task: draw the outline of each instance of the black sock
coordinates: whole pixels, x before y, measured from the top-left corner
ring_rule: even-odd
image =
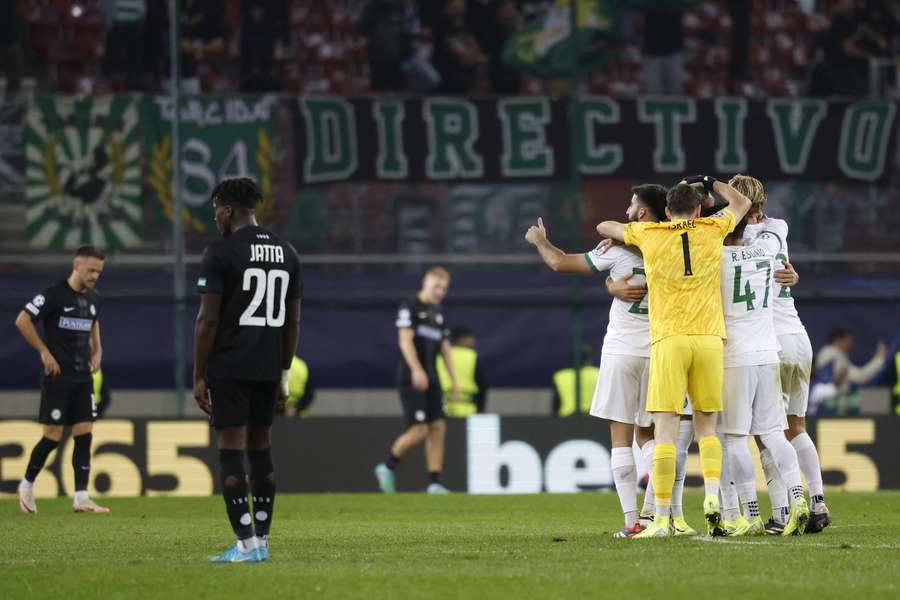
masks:
[[[40,471],[43,467],[49,454],[58,446],[59,442],[50,439],[46,437],[42,437],[34,447],[32,451],[25,475],[26,480],[33,483]]]
[[[390,452],[388,458],[385,463],[385,464],[390,470],[394,470],[399,463],[400,463],[401,459]]]
[[[439,471],[429,471],[428,474],[428,484],[439,484],[440,480],[441,472]]]
[[[75,491],[86,491],[87,489],[91,466],[91,453],[92,433],[85,434],[73,437],[74,447],[72,458],[72,465],[74,473],[75,487]]]
[[[243,461],[244,450],[223,449],[219,451],[220,471],[222,491],[226,506],[226,511],[232,527],[238,539],[247,539],[254,535],[253,524],[247,494],[248,489]]]
[[[256,536],[268,536],[270,529],[274,506],[276,490],[274,468],[271,458],[271,448],[257,450],[248,450],[247,454],[250,464],[250,483],[253,502],[253,518]]]

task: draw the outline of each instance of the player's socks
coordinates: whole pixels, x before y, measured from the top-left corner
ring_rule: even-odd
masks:
[[[759,436],[764,445],[768,449],[775,461],[777,471],[790,496],[790,505],[794,504],[798,497],[802,497],[802,484],[798,462],[797,453],[781,432]]]
[[[755,485],[755,472],[748,445],[748,436],[742,435],[726,434],[725,438],[727,449],[727,462],[732,481],[744,508],[744,518],[749,519],[759,516],[759,508]]]
[[[226,511],[234,533],[239,540],[255,539],[249,501],[247,495],[248,489],[243,461],[244,450],[231,449],[219,449],[220,475],[222,491],[226,506]]]
[[[771,452],[766,448],[761,451],[760,456],[763,469],[766,478],[772,513],[772,519],[778,523],[784,524],[789,505],[788,501],[787,490],[782,483],[780,475]]]
[[[398,466],[402,459],[398,457],[391,452],[390,451],[387,460],[383,464],[392,471]]]
[[[683,492],[686,473],[686,465],[689,447],[693,439],[693,423],[689,420],[681,420],[679,427],[679,431],[676,443],[676,472],[672,499],[671,512],[672,516],[676,523],[678,518],[683,517]]]
[[[657,443],[655,449],[651,477],[653,483],[656,509],[656,519],[664,518],[667,524],[669,515],[675,476],[675,469],[676,465],[675,456],[676,451],[675,444],[669,443]]]
[[[700,439],[698,443],[699,447],[701,467],[704,480],[705,491],[707,496],[711,495],[717,496],[719,491],[722,463],[723,450],[719,439],[714,435],[709,435]]]
[[[274,468],[271,457],[271,448],[248,450],[247,455],[250,465],[250,487],[253,503],[253,520],[255,533],[259,537],[268,538],[273,514],[276,491]]]
[[[434,484],[441,484],[440,477],[441,479],[441,471],[429,471],[427,475],[427,481],[429,485]]]
[[[649,440],[641,447],[642,467],[640,470],[645,471],[650,475],[647,487],[645,491],[642,508],[640,512],[642,517],[654,515],[656,511],[654,486],[652,476],[653,461],[656,445],[655,440]]]
[[[823,484],[820,463],[817,451],[813,442],[808,434],[804,432],[792,439],[790,442],[796,452],[799,466],[809,486],[809,492],[812,499],[818,496],[822,497],[822,502],[824,502],[824,497]],[[813,509],[816,509],[816,501],[813,499]]]
[[[74,448],[72,456],[72,465],[74,473],[75,491],[86,491],[88,484],[90,472],[92,434],[88,433],[73,437],[74,444]]]
[[[734,522],[740,518],[739,502],[738,495],[733,479],[730,466],[730,459],[727,447],[723,446],[723,457],[720,478],[721,483],[719,494],[721,498],[720,506],[722,511],[722,517],[725,522]]]
[[[33,484],[37,476],[44,465],[50,453],[57,448],[59,442],[50,439],[46,437],[42,437],[33,448],[25,474],[24,480]]]
[[[636,492],[637,488],[637,471],[633,453],[631,447],[612,448],[611,457],[611,467],[616,489],[625,518],[625,528],[632,528],[637,521],[638,517]]]

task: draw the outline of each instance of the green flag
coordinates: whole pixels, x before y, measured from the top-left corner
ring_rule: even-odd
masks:
[[[604,47],[605,41],[622,39],[624,24],[621,0],[576,0],[577,35],[571,35],[571,0],[557,0],[546,13],[512,36],[504,50],[504,62],[509,66],[518,70],[544,76],[566,76],[571,74],[571,55],[573,43],[577,45],[579,67],[588,67],[607,61],[612,56]]]
[[[213,212],[209,193],[222,178],[249,177],[259,184],[265,202],[257,208],[257,218],[262,222],[266,221],[273,209],[274,151],[273,137],[277,96],[191,96],[182,100],[180,139],[183,216],[186,231],[209,232],[214,230]],[[172,159],[172,143],[170,128],[174,110],[171,100],[166,97],[145,97],[142,118],[145,134],[145,152],[147,159],[147,182],[158,207],[161,218],[171,220],[173,212]]]
[[[64,249],[90,244],[109,250],[135,246],[140,242],[142,213],[140,200],[141,188],[140,150],[137,101],[134,95],[124,95],[83,98],[37,94],[27,114],[25,138],[26,166],[26,234],[31,245],[42,248]]]

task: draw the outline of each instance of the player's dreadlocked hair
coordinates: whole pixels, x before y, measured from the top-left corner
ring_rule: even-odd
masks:
[[[762,183],[758,179],[746,175],[738,174],[731,178],[728,185],[735,189],[746,197],[751,201],[751,207],[747,214],[754,214],[760,211],[767,204],[767,197]]]
[[[257,204],[262,201],[262,195],[256,183],[252,180],[248,178],[232,178],[223,180],[216,185],[211,194],[213,199],[219,202],[236,206],[240,206],[250,210],[254,210]]]

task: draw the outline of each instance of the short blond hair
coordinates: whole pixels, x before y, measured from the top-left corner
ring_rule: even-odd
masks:
[[[767,196],[761,181],[748,175],[738,174],[731,178],[728,185],[735,189],[746,197],[751,201],[751,207],[748,212],[751,214],[761,211],[767,202]]]
[[[426,277],[430,275],[441,279],[448,280],[450,279],[450,273],[443,267],[438,265],[432,267],[426,271],[425,275]]]

